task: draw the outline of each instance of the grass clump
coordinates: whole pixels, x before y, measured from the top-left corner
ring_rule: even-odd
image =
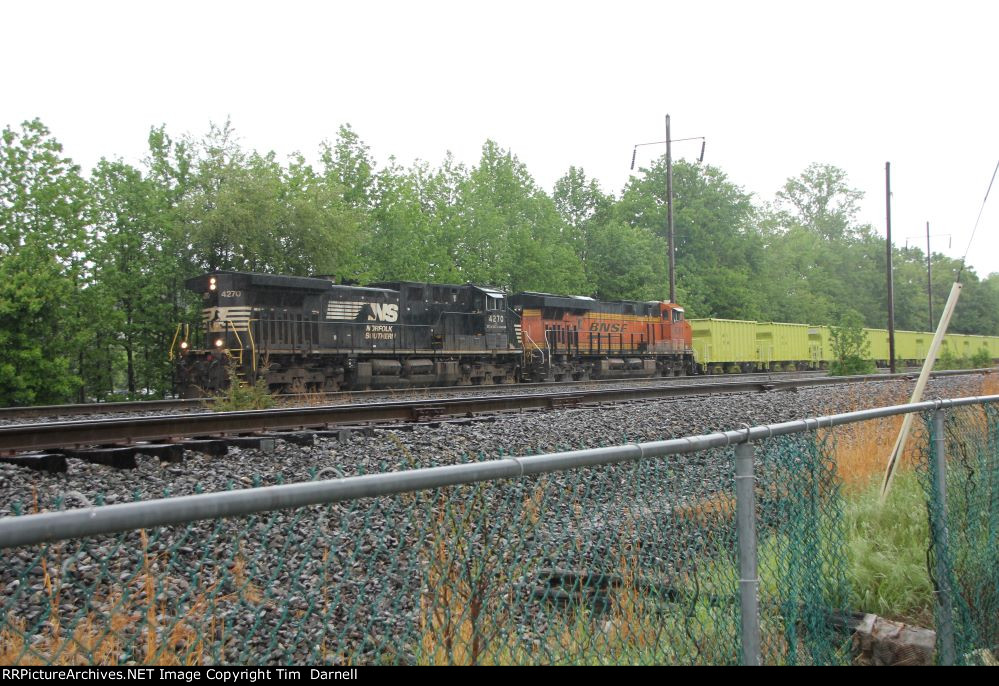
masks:
[[[934,624],[934,589],[927,570],[927,552],[929,537],[926,497],[914,471],[904,470],[896,475],[887,500],[882,506],[879,497],[880,480],[872,480],[868,487],[846,498],[844,514],[848,562],[848,577],[851,587],[851,609],[869,612],[894,620],[930,627]]]
[[[987,349],[981,348],[969,357],[963,357],[958,355],[945,345],[934,364],[934,370],[970,369],[987,368],[993,365],[992,357]]]
[[[230,364],[226,370],[229,381],[228,387],[221,394],[217,395],[213,407],[217,412],[266,409],[274,406],[274,397],[270,392],[265,371],[261,370],[255,383],[251,385],[240,375],[238,365]]]

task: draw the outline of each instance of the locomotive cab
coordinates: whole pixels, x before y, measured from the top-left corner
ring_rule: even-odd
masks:
[[[691,325],[686,320],[684,308],[673,303],[663,302],[656,302],[662,322],[662,329],[658,343],[662,351],[684,356],[692,356],[692,332]]]

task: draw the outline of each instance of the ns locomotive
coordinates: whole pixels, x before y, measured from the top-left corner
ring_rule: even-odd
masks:
[[[429,386],[509,384],[524,381],[643,377],[694,373],[691,329],[680,306],[661,302],[601,302],[585,297],[523,292],[512,296],[488,287],[414,282],[382,282],[363,287],[338,284],[329,279],[217,271],[185,281],[185,286],[203,296],[202,327],[193,335],[178,326],[171,349],[178,392],[182,397],[198,397],[227,387],[231,370],[250,383],[263,377],[272,392],[291,393]]]

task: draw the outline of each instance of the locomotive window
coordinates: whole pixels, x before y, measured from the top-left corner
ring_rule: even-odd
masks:
[[[673,312],[673,320],[674,322],[678,322],[683,320],[683,311],[674,309]]]
[[[501,298],[487,296],[487,310],[498,310],[502,309]]]

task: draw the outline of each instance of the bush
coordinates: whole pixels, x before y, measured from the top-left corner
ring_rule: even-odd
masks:
[[[239,366],[230,360],[226,372],[229,380],[228,389],[216,396],[213,408],[217,411],[232,411],[262,409],[266,409],[274,406],[274,399],[270,392],[263,368],[253,386],[249,384],[239,375]]]
[[[988,350],[984,348],[979,349],[970,358],[958,356],[954,353],[946,346],[944,346],[936,361],[934,368],[938,370],[959,369],[984,368],[993,366],[993,360]]]
[[[971,368],[984,368],[991,367],[993,364],[992,356],[986,348],[980,348],[971,358]]]
[[[875,366],[870,357],[870,348],[860,315],[854,312],[846,313],[841,319],[839,326],[831,327],[831,338],[834,360],[830,366],[830,375],[844,375],[869,374],[875,372]]]

